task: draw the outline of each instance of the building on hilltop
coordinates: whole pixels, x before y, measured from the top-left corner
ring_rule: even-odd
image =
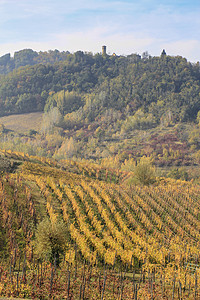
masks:
[[[106,50],[106,46],[104,44],[102,47],[102,56],[107,56]],[[117,56],[116,53],[113,53],[112,56],[115,56],[113,57]]]
[[[106,55],[106,46],[104,44],[102,47],[102,55]]]

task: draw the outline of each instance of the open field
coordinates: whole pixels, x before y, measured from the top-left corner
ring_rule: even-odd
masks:
[[[28,131],[32,129],[37,131],[41,128],[40,127],[42,119],[43,112],[37,112],[35,113],[19,114],[0,117],[0,124],[4,124],[5,128],[11,130],[21,133],[27,133]]]

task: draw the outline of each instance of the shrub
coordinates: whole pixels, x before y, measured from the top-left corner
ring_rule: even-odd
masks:
[[[168,177],[178,180],[179,179],[187,181],[189,178],[189,176],[187,172],[184,168],[173,168],[173,170],[172,168],[168,174]]]
[[[144,185],[148,185],[154,183],[156,178],[155,171],[155,167],[152,166],[152,162],[151,158],[147,157],[142,157],[140,160],[140,161],[134,169],[134,177],[135,181],[139,183]]]

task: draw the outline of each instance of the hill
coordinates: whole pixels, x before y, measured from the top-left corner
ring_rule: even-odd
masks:
[[[152,126],[159,123],[161,118],[166,118],[165,113],[170,111],[170,119],[178,121],[193,120],[200,108],[199,103],[199,87],[200,73],[199,64],[192,64],[180,56],[172,57],[162,53],[160,57],[152,57],[148,55],[141,56],[136,54],[133,54],[126,57],[120,56],[112,56],[79,52],[66,55],[65,60],[51,64],[45,61],[31,66],[24,62],[26,66],[15,69],[6,75],[0,77],[0,86],[1,114],[25,113],[45,110],[46,111],[53,107],[57,107],[62,115],[64,115],[82,109],[79,113],[83,122],[87,118],[90,122],[98,118],[109,109],[120,112],[123,120],[124,114],[133,116],[138,109],[142,109],[144,113],[150,113],[153,119],[150,123],[147,119],[143,126]]]
[[[85,53],[79,51],[75,53],[52,51],[48,53],[37,52],[27,49],[15,54],[13,59],[6,56],[0,60],[4,68],[7,60],[12,65],[12,69],[8,68],[4,75],[0,75],[0,113],[2,117],[0,132],[0,148],[20,151],[31,155],[52,157],[58,159],[90,160],[97,163],[119,168],[123,168],[127,161],[134,159],[136,163],[143,155],[150,156],[154,161],[155,165],[176,177],[187,179],[198,176],[198,165],[200,161],[200,131],[199,126],[200,96],[200,69],[198,63],[194,64],[179,56],[172,57],[163,52],[160,57],[153,57],[146,53],[141,56],[137,54],[133,54],[126,56],[116,56]],[[13,132],[6,130],[11,128]]]
[[[76,163],[72,161],[66,160],[59,163],[53,160],[25,155],[21,153],[9,151],[1,151],[1,156],[19,164],[19,171],[14,174],[6,174],[1,179],[0,193],[2,199],[0,203],[1,223],[0,247],[1,267],[0,296],[16,296],[30,298],[60,297],[74,299],[81,297],[113,299],[120,297],[124,299],[144,299],[152,294],[154,299],[165,299],[174,292],[175,299],[179,299],[177,295],[182,295],[182,299],[195,299],[199,292],[199,288],[196,283],[199,278],[199,232],[200,224],[199,185],[189,182],[160,178],[151,186],[127,185],[126,178],[131,175],[126,172],[117,172],[113,170],[86,163]]]
[[[0,173],[0,296],[39,299],[148,299],[198,299],[200,293],[198,284],[200,265],[199,246],[200,218],[199,175],[200,151],[200,63],[192,64],[180,56],[170,57],[163,51],[160,57],[153,57],[146,53],[142,55],[115,56],[78,52],[74,53],[54,51],[37,53],[29,48],[15,53],[13,58],[8,54],[0,58]]]

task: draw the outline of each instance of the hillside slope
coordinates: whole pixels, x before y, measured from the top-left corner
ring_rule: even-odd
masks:
[[[153,294],[155,299],[164,299],[171,294],[174,284],[174,275],[181,286],[182,299],[193,299],[198,292],[195,278],[199,278],[199,268],[195,276],[190,271],[190,266],[199,265],[200,210],[199,186],[189,182],[162,179],[158,179],[155,184],[150,186],[126,185],[123,179],[128,174],[120,172],[116,173],[111,170],[88,164],[81,164],[70,161],[62,161],[62,170],[57,162],[45,158],[31,157],[20,153],[2,150],[1,155],[15,161],[21,162],[20,172],[15,174],[8,174],[2,177],[0,188],[1,198],[0,207],[1,219],[0,254],[4,263],[8,262],[11,276],[9,281],[5,271],[1,282],[6,288],[0,290],[0,295],[19,295],[26,297],[38,297],[39,293],[43,295],[66,295],[70,293],[72,299],[78,299],[81,276],[88,283],[86,292],[89,299],[97,299],[99,292],[99,288],[94,284],[98,277],[101,283],[101,271],[104,264],[104,281],[108,280],[108,288],[103,292],[100,282],[100,296],[105,292],[106,299],[116,299],[124,293],[124,299],[131,299],[137,293],[140,300],[144,295]],[[42,222],[46,218],[58,230],[61,221],[66,231],[66,238],[62,248],[56,248],[51,243],[52,235],[46,245],[43,253],[37,252],[37,244],[43,240],[33,241],[42,237]],[[52,252],[59,259],[60,269],[55,270],[55,262],[48,266],[48,258],[51,262]],[[43,263],[43,271],[36,273],[35,264],[39,254]],[[150,276],[145,286],[145,277],[153,273],[155,286],[151,288]],[[126,272],[120,276],[121,285],[116,276],[118,268]],[[134,271],[136,282],[132,283],[127,275]],[[69,285],[70,275],[77,283]],[[113,280],[120,286],[117,290],[113,284]],[[16,273],[22,274],[16,282]],[[138,278],[140,271],[144,284]],[[59,272],[59,278],[54,277],[54,273]],[[45,232],[45,241],[50,233]],[[39,234],[36,228],[40,228]],[[40,260],[37,267],[40,268]],[[12,283],[12,294],[10,287]]]
[[[132,54],[127,56],[115,56],[78,52],[73,53],[54,51],[47,53],[36,53],[28,49],[16,54],[13,59],[5,57],[0,61],[5,68],[6,61],[12,62],[17,60],[10,71],[0,77],[0,125],[0,148],[19,151],[32,155],[52,157],[59,160],[67,158],[77,160],[87,159],[106,165],[119,168],[123,168],[126,161],[134,159],[135,163],[144,155],[151,157],[157,167],[166,169],[184,167],[192,174],[187,175],[185,170],[177,171],[176,178],[187,178],[198,177],[198,167],[200,160],[200,129],[199,125],[200,115],[200,74],[199,63],[193,64],[179,56],[172,57],[162,53],[160,57],[154,57],[147,55]],[[41,112],[45,112],[41,120]],[[14,132],[9,132],[10,128]]]

